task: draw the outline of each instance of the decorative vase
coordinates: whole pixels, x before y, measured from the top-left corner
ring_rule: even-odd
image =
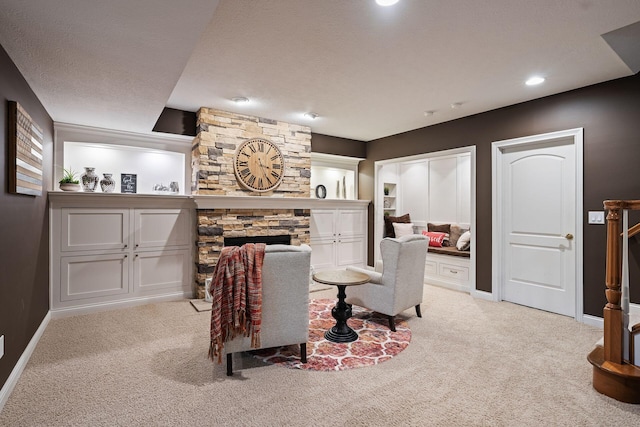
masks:
[[[60,183],[59,186],[62,191],[69,191],[76,192],[81,190],[81,188],[80,184],[72,183]]]
[[[346,179],[346,178],[347,177],[343,176],[342,183],[342,197],[343,199],[347,199]]]
[[[81,180],[83,191],[88,192],[94,192],[98,184],[99,180],[99,176],[95,172],[95,168],[91,167],[85,167],[85,172],[81,176]]]
[[[113,192],[115,188],[115,182],[112,177],[112,173],[103,173],[104,177],[101,181],[100,179],[100,184],[102,191],[102,192],[109,193]]]

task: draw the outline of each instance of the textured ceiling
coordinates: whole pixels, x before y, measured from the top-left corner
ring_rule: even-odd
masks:
[[[0,0],[0,41],[55,121],[149,133],[163,106],[192,111],[205,106],[311,126],[313,132],[366,141],[633,74],[631,69],[600,36],[640,21],[640,0],[493,0],[489,2],[462,0],[402,0],[393,7],[381,8],[372,0],[319,1],[315,0],[185,0],[113,0],[102,2],[79,0]],[[542,86],[526,87],[523,81],[534,73],[548,78]],[[230,100],[238,95],[252,99],[250,103],[239,107]],[[312,122],[301,116],[307,110],[320,115]],[[626,37],[622,44],[640,44],[640,40]],[[451,103],[461,103],[460,107],[452,110]],[[427,117],[424,111],[436,111]]]

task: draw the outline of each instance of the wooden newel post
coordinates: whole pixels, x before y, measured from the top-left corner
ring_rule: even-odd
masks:
[[[607,288],[605,292],[607,302],[603,311],[604,323],[604,360],[620,364],[623,363],[623,313],[621,307],[621,278],[620,227],[620,214],[622,206],[619,202],[609,201],[604,201],[604,207],[608,210],[607,219],[607,243],[606,272],[605,283]]]

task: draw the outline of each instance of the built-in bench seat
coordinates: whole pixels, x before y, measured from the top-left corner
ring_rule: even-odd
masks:
[[[453,247],[440,247],[442,248],[434,247],[429,247],[428,250],[429,253],[433,253],[454,256],[466,258],[470,258],[470,251],[461,251],[457,249],[454,245]]]

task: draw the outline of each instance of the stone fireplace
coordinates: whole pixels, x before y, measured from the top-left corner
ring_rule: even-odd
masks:
[[[198,205],[197,216],[196,294],[198,298],[204,297],[204,280],[212,274],[223,246],[225,238],[288,235],[292,245],[309,244],[309,221],[310,211],[305,203],[310,199],[311,154],[311,131],[309,127],[251,116],[241,115],[202,107],[198,112],[198,132],[192,146],[192,192]],[[275,190],[259,193],[248,190],[239,185],[234,174],[233,161],[236,149],[242,142],[253,138],[265,138],[276,144],[283,154],[285,163],[283,180]]]

